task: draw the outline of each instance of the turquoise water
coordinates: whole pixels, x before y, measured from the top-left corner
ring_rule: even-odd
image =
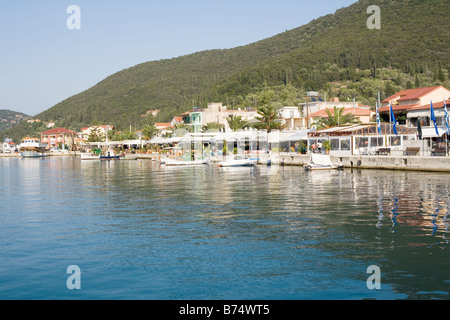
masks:
[[[449,174],[368,170],[356,171],[305,172],[297,167],[219,168],[213,165],[193,168],[164,168],[151,161],[83,162],[75,158],[21,159],[0,159],[0,185],[2,196],[0,220],[0,299],[98,299],[203,300],[242,299],[263,300],[354,299],[450,299],[449,242]],[[68,290],[66,268],[75,264],[81,269],[80,290]],[[367,268],[372,265],[379,266],[381,290],[369,290]]]

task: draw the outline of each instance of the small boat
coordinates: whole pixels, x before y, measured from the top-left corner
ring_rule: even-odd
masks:
[[[258,161],[257,159],[251,159],[246,157],[240,156],[234,156],[232,159],[228,159],[219,163],[218,166],[221,167],[238,167],[253,166],[257,165]]]
[[[312,170],[310,171],[319,170],[332,170],[341,168],[342,167],[336,164],[333,164],[329,155],[313,154],[312,153],[310,164],[304,165],[305,170]]]
[[[41,143],[39,139],[26,137],[21,142],[19,150],[22,157],[23,158],[41,158],[49,156],[46,152],[46,145]]]
[[[81,160],[100,160],[101,150],[99,149],[94,149],[93,152],[89,153],[81,153]]]
[[[137,160],[138,158],[138,156],[134,154],[126,154],[121,156],[121,160]]]
[[[91,154],[87,153],[82,153],[81,156],[81,160],[100,160],[100,155]]]
[[[210,163],[210,158],[195,160],[189,161],[191,160],[184,160],[178,159],[166,158],[164,161],[166,166],[193,166],[206,165]]]
[[[104,161],[115,160],[119,160],[122,158],[118,155],[116,155],[113,149],[108,149],[106,153],[104,155],[100,155],[100,160]]]

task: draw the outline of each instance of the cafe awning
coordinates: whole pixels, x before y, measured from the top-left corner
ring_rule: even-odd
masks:
[[[436,131],[434,127],[430,127],[432,128],[423,128],[422,131],[422,137],[425,138],[433,138],[442,137],[446,132],[446,130],[439,128],[438,129],[439,135],[436,134]]]

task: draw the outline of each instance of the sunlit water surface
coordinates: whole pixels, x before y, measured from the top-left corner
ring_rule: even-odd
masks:
[[[298,299],[449,299],[450,289],[449,248],[449,174],[393,171],[353,171],[305,172],[298,167],[219,168],[215,165],[192,168],[166,168],[148,160],[109,162],[82,162],[77,158],[21,159],[0,159],[0,187],[2,198],[0,221],[0,299],[263,299],[285,300]],[[68,290],[66,270],[72,264],[81,268],[81,290]],[[373,265],[380,267],[381,289],[369,290],[367,268]]]

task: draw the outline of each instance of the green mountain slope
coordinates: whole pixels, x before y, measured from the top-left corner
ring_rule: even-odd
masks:
[[[396,1],[386,0],[377,1],[362,0],[349,7],[339,10],[334,14],[317,19],[305,27],[312,36],[302,46],[280,57],[248,68],[218,83],[206,92],[212,99],[219,100],[234,94],[246,95],[263,83],[270,86],[288,84],[307,90],[324,90],[330,83],[346,81],[360,81],[362,77],[376,78],[381,68],[395,69],[400,73],[414,77],[419,73],[423,77],[433,78],[440,84],[448,84],[450,61],[450,34],[448,30],[450,23],[442,14],[450,9],[450,0],[400,0]],[[381,8],[381,30],[368,30],[366,21],[370,16],[367,12],[367,7],[376,4]],[[438,72],[442,72],[443,78],[437,79]],[[369,74],[360,72],[360,70],[370,70]]]
[[[140,127],[145,120],[143,116],[148,110],[161,109],[157,121],[169,121],[173,116],[197,106],[203,106],[212,101],[232,101],[237,105],[243,104],[251,94],[259,92],[267,87],[289,86],[289,92],[294,88],[299,96],[306,90],[324,91],[342,98],[354,97],[363,102],[372,103],[377,90],[386,96],[396,90],[415,85],[449,84],[450,52],[449,20],[446,14],[450,4],[450,0],[361,0],[356,3],[335,13],[317,19],[303,26],[255,43],[233,49],[205,51],[173,59],[147,62],[119,72],[107,78],[93,87],[54,106],[35,117],[45,121],[56,121],[57,125],[76,131],[94,121],[113,124],[120,130],[131,126]],[[381,30],[368,30],[367,23],[369,16],[366,9],[372,5],[378,5],[381,10]],[[29,134],[38,129],[22,124],[3,133],[13,137]]]
[[[29,118],[31,117],[27,115],[22,113],[9,110],[0,110],[0,132],[13,127],[25,120]]]

